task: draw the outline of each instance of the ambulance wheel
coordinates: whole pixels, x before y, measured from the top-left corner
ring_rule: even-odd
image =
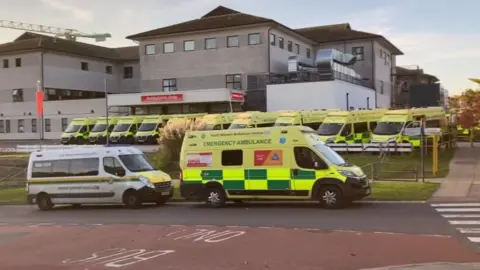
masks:
[[[332,185],[331,187],[330,185],[328,186],[321,187],[320,191],[318,193],[317,197],[320,203],[320,205],[324,208],[330,209],[334,209],[341,208],[343,205],[344,201],[342,191],[337,187]]]
[[[51,200],[51,199],[48,194],[44,193],[40,194],[39,194],[37,198],[37,205],[40,210],[45,211],[50,210],[52,209],[54,205]]]
[[[137,192],[134,190],[129,190],[124,193],[123,198],[124,205],[128,208],[132,209],[136,209],[140,207],[141,207],[142,203],[141,199]]]
[[[219,208],[224,207],[226,202],[226,198],[225,193],[223,189],[218,187],[208,187],[206,193],[206,205],[212,208]]]

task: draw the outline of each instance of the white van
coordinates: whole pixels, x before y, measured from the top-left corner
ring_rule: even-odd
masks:
[[[29,203],[38,205],[41,210],[49,210],[56,204],[70,204],[77,206],[84,204],[103,204],[122,203],[131,208],[139,208],[143,203],[150,202],[162,205],[173,195],[172,183],[169,175],[161,171],[155,170],[143,153],[135,147],[100,147],[96,148],[84,147],[78,148],[33,152],[30,156],[27,174],[27,190]]]

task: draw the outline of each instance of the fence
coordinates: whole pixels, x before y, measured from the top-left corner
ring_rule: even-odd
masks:
[[[341,153],[359,153],[363,152],[380,153],[388,152],[395,153],[409,153],[413,152],[412,144],[408,143],[401,143],[389,142],[387,143],[369,143],[365,144],[361,143],[354,143],[352,144],[342,143],[326,144],[330,147],[335,151]]]

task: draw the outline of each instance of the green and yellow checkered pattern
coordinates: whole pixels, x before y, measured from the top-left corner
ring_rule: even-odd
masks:
[[[226,190],[290,190],[310,190],[315,182],[322,175],[318,175],[315,171],[300,170],[294,175],[290,168],[274,168],[270,169],[235,169],[213,170],[191,169],[184,170],[183,175],[184,184],[193,184],[202,183],[204,184],[211,181],[215,181],[221,183]],[[294,186],[291,185],[292,180],[294,180]]]

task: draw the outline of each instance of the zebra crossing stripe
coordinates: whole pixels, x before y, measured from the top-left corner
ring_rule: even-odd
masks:
[[[453,225],[480,225],[480,220],[449,220],[449,223]]]
[[[480,241],[480,237],[467,237],[468,240],[475,243],[479,243]]]
[[[445,203],[441,204],[431,204],[432,207],[461,207],[459,206],[468,207],[480,207],[480,203]]]
[[[443,214],[442,217],[447,218],[480,218],[480,214]]]
[[[435,210],[438,212],[480,212],[480,208],[436,208]]]

